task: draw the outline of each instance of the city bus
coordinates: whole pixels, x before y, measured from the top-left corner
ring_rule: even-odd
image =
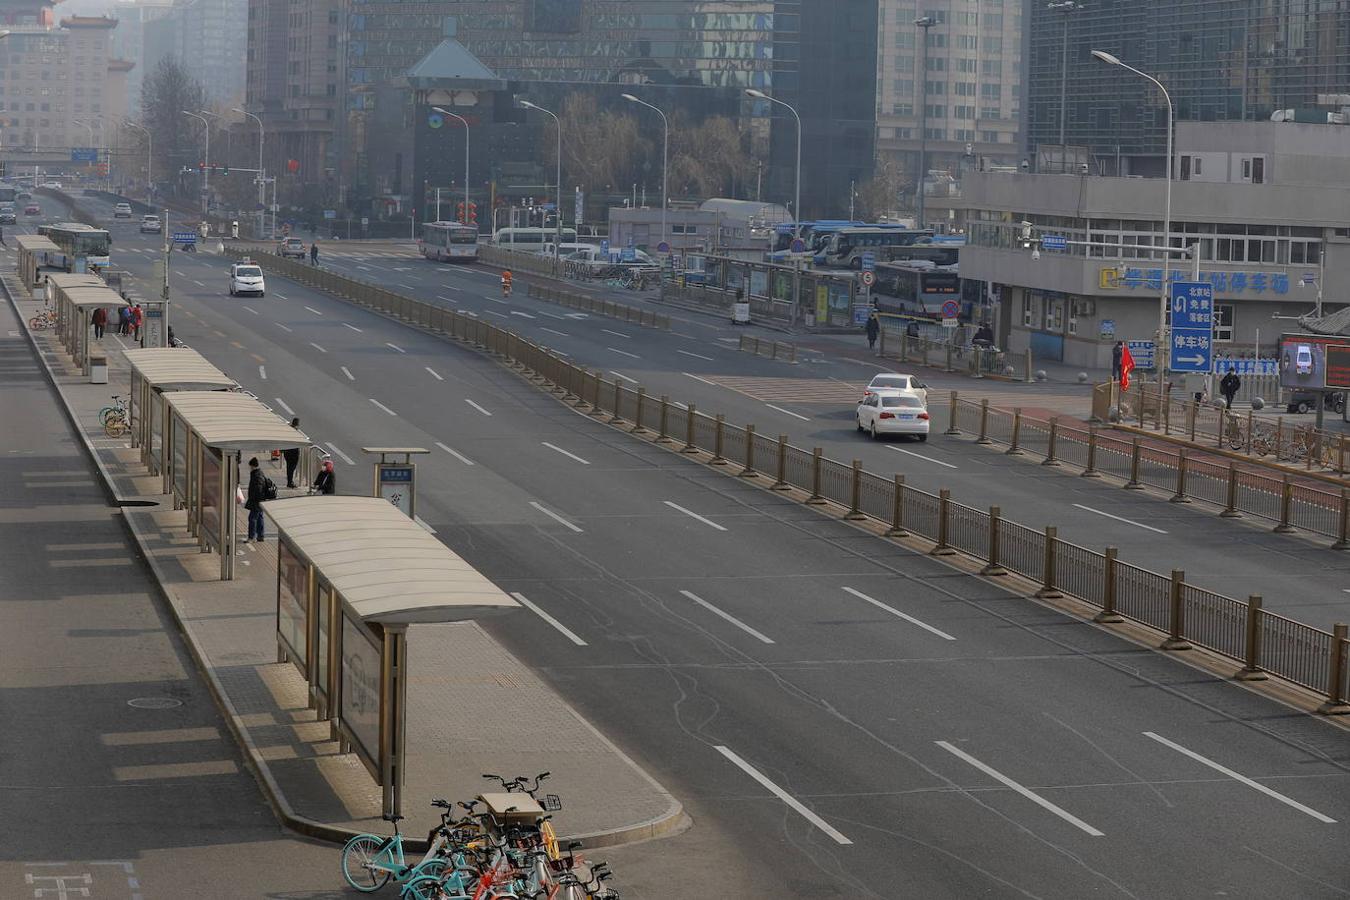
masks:
[[[63,267],[67,272],[82,273],[88,272],[90,266],[105,269],[110,265],[110,249],[111,239],[108,231],[80,223],[60,223],[39,226],[38,233],[52,241],[61,251],[59,255],[49,253],[49,263]]]
[[[955,299],[965,307],[961,280],[956,266],[936,266],[919,262],[883,262],[876,265],[876,281],[872,291],[878,308],[886,312],[939,316],[944,302]],[[968,315],[969,310],[963,308],[963,313]]]
[[[455,222],[439,221],[423,223],[419,249],[424,257],[438,261],[465,262],[475,262],[478,257],[478,247],[479,233],[477,226]]]
[[[559,235],[556,228],[501,228],[496,231],[493,241],[496,245],[509,249],[517,247],[523,250],[531,251],[539,249],[545,243],[553,244]],[[563,227],[561,231],[561,243],[577,243],[577,232],[575,228]]]
[[[833,232],[813,260],[818,265],[827,267],[861,269],[863,254],[871,251],[878,263],[894,253],[892,249],[930,242],[935,232],[927,229],[922,230],[888,226],[846,227]]]
[[[15,203],[18,190],[14,185],[6,183],[0,183],[0,203]]]

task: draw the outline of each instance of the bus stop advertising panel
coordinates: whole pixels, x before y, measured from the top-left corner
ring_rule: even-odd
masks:
[[[1295,334],[1283,334],[1280,340],[1278,367],[1281,385],[1289,389],[1318,391],[1350,389],[1350,336],[1338,336]]]

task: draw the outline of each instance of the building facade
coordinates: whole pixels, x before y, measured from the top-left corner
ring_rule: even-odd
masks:
[[[30,24],[9,23],[10,35],[0,42],[0,137],[6,145],[30,147],[62,154],[70,147],[109,147],[113,136],[113,109],[109,106],[110,38],[117,21],[100,17],[67,17],[56,27],[40,27],[41,15]]]
[[[1000,345],[1019,351],[1030,347],[1038,357],[1088,367],[1107,368],[1115,340],[1152,340],[1159,324],[1164,285],[1194,277],[1194,259],[1161,253],[1166,181],[1161,178],[1087,176],[1067,174],[975,173],[965,180],[969,241],[961,256],[961,276],[987,281],[997,302]],[[1252,354],[1259,343],[1269,354],[1282,326],[1271,317],[1309,314],[1321,293],[1328,311],[1350,299],[1350,157],[1343,150],[1350,133],[1346,126],[1285,123],[1180,124],[1177,169],[1183,177],[1173,184],[1170,247],[1198,247],[1199,278],[1213,284],[1216,307],[1215,352],[1222,355]],[[1046,233],[1067,238],[1067,250],[1034,250]],[[1023,239],[1029,222],[1031,241]]]
[[[245,95],[246,48],[240,45],[241,37],[247,34],[248,5],[240,0],[177,0],[165,14],[142,23],[143,73],[152,73],[164,57],[175,56],[203,86],[208,106],[227,108],[241,105]]]

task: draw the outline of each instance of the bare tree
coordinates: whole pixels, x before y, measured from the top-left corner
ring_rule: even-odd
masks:
[[[899,168],[893,160],[884,157],[877,160],[872,177],[857,186],[857,217],[867,221],[875,221],[882,216],[896,211],[901,207],[900,194],[904,180]]]
[[[201,123],[184,115],[183,111],[195,112],[201,110],[205,102],[204,89],[175,56],[162,59],[156,69],[145,78],[142,91],[142,122],[154,135],[155,161],[158,177],[172,176],[182,165],[195,165],[203,139]]]
[[[579,186],[588,193],[611,185],[628,183],[639,169],[640,163],[651,150],[651,142],[641,134],[638,119],[630,114],[600,109],[594,97],[586,92],[568,95],[563,102],[559,115],[565,123],[562,140],[564,179],[569,186]],[[539,147],[540,163],[550,172],[556,149],[556,131],[551,119]]]
[[[670,184],[672,194],[687,194],[705,198],[713,196],[736,196],[740,186],[749,183],[755,163],[749,151],[747,139],[731,119],[720,116],[710,117],[696,124],[689,123],[684,116],[677,114],[672,121],[671,137]]]

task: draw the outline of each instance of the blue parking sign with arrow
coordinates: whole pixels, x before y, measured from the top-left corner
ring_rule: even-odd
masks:
[[[1175,372],[1190,372],[1207,373],[1211,370],[1213,342],[1213,284],[1206,282],[1174,282],[1171,286],[1169,356],[1168,368]]]

